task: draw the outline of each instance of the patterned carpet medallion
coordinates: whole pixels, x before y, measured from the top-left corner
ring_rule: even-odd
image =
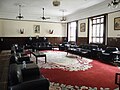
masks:
[[[88,82],[90,82],[90,84],[92,85],[91,83],[98,85],[96,83],[90,81],[93,79],[94,80],[94,77],[97,77],[100,74],[98,73],[98,75],[96,74],[96,76],[93,74],[93,76],[92,76],[93,71],[92,70],[94,70],[94,67],[96,71],[94,72],[99,71],[99,68],[96,68],[94,64],[96,64],[96,66],[103,68],[104,71],[104,64],[103,67],[102,67],[102,64],[97,64],[98,62],[96,62],[94,61],[94,64],[93,64],[93,60],[87,58],[82,58],[78,56],[77,55],[69,54],[67,55],[67,52],[62,52],[62,51],[41,51],[45,53],[47,58],[47,63],[45,63],[45,58],[43,57],[38,58],[38,66],[39,66],[39,68],[42,68],[40,69],[41,71],[43,73],[45,77],[47,77],[50,80],[50,90],[113,90],[113,89],[111,89],[105,86],[104,88],[103,87],[101,87],[101,85],[103,85],[104,86],[105,84],[102,84],[100,83],[100,80],[99,80],[98,87],[97,86],[95,86],[94,85],[91,87],[90,86],[88,87],[86,86],[87,84],[85,83],[86,85],[83,84],[83,85],[80,86],[79,85],[77,85],[76,84],[72,86],[71,82],[74,84],[74,83],[80,82],[81,83],[80,81],[83,79],[83,82],[82,83],[87,82],[85,80],[87,80],[87,78],[85,76],[87,76],[88,74],[87,72],[89,72],[92,77],[90,77],[91,80],[89,81]],[[72,80],[75,80],[71,78],[71,81],[69,81],[69,79],[64,78],[64,75],[63,75],[65,73],[71,74],[71,73],[78,73],[78,72],[81,72],[80,74],[78,74],[78,76],[76,78],[79,78],[80,80],[79,81],[77,80],[76,81],[72,81]],[[60,77],[58,78],[58,76],[55,76],[53,73],[56,73],[56,74],[59,73]],[[35,61],[35,57],[33,56],[31,57],[31,60]],[[63,84],[64,83],[63,81],[65,81],[66,83],[70,82],[69,84]],[[119,90],[119,88],[116,87],[116,89],[114,88],[114,90]],[[79,78],[79,77],[81,77],[80,75],[84,75],[82,76],[82,79]],[[64,80],[63,81],[61,81],[61,78],[64,78]],[[66,76],[70,78],[70,75],[68,76],[65,74]],[[113,76],[110,76],[113,77],[113,80],[114,80],[114,73]],[[114,68],[116,70],[116,68],[115,67],[111,67]],[[62,77],[61,76],[60,74],[63,73],[62,75]],[[111,83],[114,85],[114,82]],[[100,78],[104,78],[104,77],[100,77]],[[100,73],[104,75],[103,73]],[[55,79],[56,81],[53,80]],[[105,73],[107,72],[105,71]],[[85,73],[83,74],[83,72]],[[55,79],[57,77],[57,79]],[[59,79],[58,81],[57,79]],[[95,82],[97,82],[96,80]],[[99,84],[101,84],[100,86]],[[59,69],[59,72],[58,72]],[[113,71],[116,72],[116,71]],[[51,71],[51,70],[53,70]],[[108,72],[110,72],[108,71]],[[98,79],[100,79],[98,78]],[[100,66],[99,66],[100,65]],[[106,66],[107,67],[107,66]],[[110,70],[111,71],[111,70]],[[56,72],[57,71],[57,72]],[[77,74],[76,74],[77,75]],[[85,78],[85,79],[84,78]],[[107,81],[108,82],[108,81]],[[105,83],[105,82],[104,82]],[[89,84],[89,83],[88,83]],[[94,86],[94,87],[93,87]]]
[[[103,87],[100,88],[94,87],[80,86],[75,86],[62,84],[57,83],[53,82],[50,82],[50,86],[49,90],[112,90],[109,88],[101,88]],[[119,90],[119,88],[115,88],[117,89],[113,89],[115,90]]]
[[[93,61],[90,59],[84,58],[80,59],[82,58],[75,55],[69,54],[68,56],[66,52],[54,51],[44,51],[44,52],[46,55],[47,59],[47,63],[45,63],[44,58],[45,57],[38,58],[38,63],[39,61],[38,66],[41,68],[54,69],[58,68],[56,69],[60,69],[68,71],[76,71],[80,70],[84,71],[89,69],[93,67],[92,66],[90,63]]]

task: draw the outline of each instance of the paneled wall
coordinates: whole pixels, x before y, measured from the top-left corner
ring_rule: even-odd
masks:
[[[116,17],[120,17],[120,11],[117,12],[108,14],[108,31],[107,36],[108,34],[107,41],[107,45],[110,46],[116,46],[120,48],[120,29],[116,30],[114,30],[114,24],[115,26],[114,21],[114,20]],[[120,22],[119,21],[119,23],[120,23]]]
[[[25,45],[27,41],[29,38],[30,37],[0,37],[0,39],[4,40],[2,41],[0,41],[0,46],[1,44],[0,48],[3,50],[10,50],[12,45],[18,43],[16,44]],[[58,44],[62,43],[65,37],[47,37],[48,41],[52,44]],[[32,37],[33,39],[36,37]],[[40,37],[38,38],[42,38],[44,37]]]
[[[86,44],[88,43],[87,37],[78,37],[77,40],[77,45]]]
[[[109,37],[108,40],[107,45],[110,46],[118,47],[120,50],[120,38],[113,37]]]
[[[29,37],[0,37],[1,41],[0,40],[1,45],[0,43],[1,46],[0,47],[3,51],[4,49],[7,50],[11,49],[11,47],[12,45],[18,43],[16,44],[24,45],[25,45],[25,44],[27,41]],[[52,44],[57,44],[57,45],[63,42],[65,40],[63,39],[67,37],[47,37],[48,41]],[[77,40],[77,45],[83,44],[87,44],[87,37],[78,37]],[[40,37],[38,38],[42,38],[44,37]],[[36,37],[31,37],[34,38]]]
[[[109,46],[116,46],[120,48],[120,30],[114,30],[114,18],[119,17],[120,17],[120,11],[116,12],[110,13],[108,15],[108,25],[107,26],[108,30],[106,32],[107,37],[105,38],[107,38],[106,41],[107,39],[106,44]],[[88,19],[82,19],[78,21],[78,38],[77,43],[79,44],[84,43],[88,43]],[[86,27],[85,32],[81,32],[80,29],[80,25],[81,23],[85,23],[86,25]]]
[[[66,38],[67,36],[67,24],[57,23],[42,22],[24,21],[7,20],[0,20],[0,37],[1,37],[0,41],[0,45],[5,46],[1,48],[5,49],[9,49],[12,44],[15,43],[20,43],[24,44],[26,40],[26,38],[31,37],[36,37],[36,35],[39,35],[39,37],[47,37],[49,41],[53,44],[58,43],[56,44],[62,43],[62,42],[65,36]],[[110,13],[108,15],[108,30],[106,34],[107,36],[107,45],[110,46],[116,46],[120,48],[120,30],[114,30],[114,18],[119,17],[120,17],[120,11],[112,13]],[[78,21],[78,34],[77,43],[78,45],[88,43],[88,19],[86,18],[87,19],[82,19]],[[40,33],[35,33],[33,29],[34,24],[35,25],[40,25]],[[85,23],[86,27],[84,32],[81,32],[80,29],[80,25],[81,23]],[[21,29],[23,29],[25,30],[24,34],[20,34],[19,30]],[[54,34],[49,34],[49,30],[54,30],[53,33]]]
[[[67,30],[66,32],[67,25],[64,23],[59,23],[45,22],[41,22],[29,21],[25,21],[9,20],[2,20],[1,18],[0,23],[0,48],[3,49],[10,49],[11,46],[13,46],[11,45],[16,43],[21,44],[25,44],[27,39],[30,37],[36,38],[34,37],[39,36],[41,38],[45,37],[49,39],[47,40],[53,44],[55,43],[57,44],[62,43],[63,38],[67,36]],[[34,30],[34,25],[40,25],[40,33],[35,33]],[[24,33],[22,34],[20,33],[20,29],[23,30],[24,28]],[[53,30],[53,33],[51,34],[50,35],[49,30]]]

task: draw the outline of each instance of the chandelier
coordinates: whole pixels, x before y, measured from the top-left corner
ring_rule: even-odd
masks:
[[[20,20],[24,18],[21,13],[21,6],[22,8],[21,4],[17,5],[19,6],[19,13],[17,17],[16,18]]]
[[[59,10],[62,11],[62,16],[60,20],[61,21],[66,21],[66,17],[64,15],[65,10]]]
[[[120,0],[115,0],[111,1],[109,4],[108,2],[108,7],[110,7],[117,8],[120,2]]]
[[[58,0],[54,0],[53,2],[53,6],[59,6],[60,5],[60,1]]]

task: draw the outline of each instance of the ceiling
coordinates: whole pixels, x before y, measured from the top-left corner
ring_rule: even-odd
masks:
[[[18,5],[15,4],[21,4],[22,6],[21,11],[22,9],[22,15],[24,16],[24,20],[36,20],[40,21],[43,20],[39,17],[42,17],[42,8],[45,8],[45,16],[48,17],[48,15],[51,19],[48,21],[56,20],[60,19],[60,18],[63,14],[61,10],[62,9],[66,10],[65,11],[64,15],[66,16],[74,13],[78,11],[89,7],[95,5],[104,1],[106,0],[60,0],[60,6],[56,7],[52,5],[52,1],[54,0],[0,0],[0,18],[15,19],[18,14]]]

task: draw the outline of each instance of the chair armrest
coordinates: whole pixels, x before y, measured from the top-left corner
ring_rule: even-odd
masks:
[[[50,84],[48,80],[44,78],[40,78],[40,79],[33,80],[25,82],[22,83],[14,86],[10,87],[10,90],[49,90],[49,86]]]
[[[62,44],[57,45],[60,46],[62,46]]]
[[[26,64],[35,63],[32,61],[26,61]],[[20,64],[23,64],[23,62],[15,62],[19,65]]]
[[[22,56],[24,57],[19,57],[17,61],[20,62],[26,61],[30,61],[30,57],[28,56]]]

